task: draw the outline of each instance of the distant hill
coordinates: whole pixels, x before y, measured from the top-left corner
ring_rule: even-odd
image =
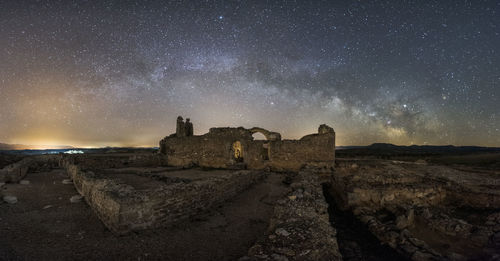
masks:
[[[403,146],[386,143],[375,143],[368,146],[343,146],[336,151],[337,156],[342,157],[371,156],[381,157],[402,156],[415,156],[419,155],[423,156],[453,154],[463,154],[489,152],[500,152],[500,148],[490,147],[468,146],[438,145],[419,145]]]
[[[12,144],[0,143],[0,150],[23,150],[42,149],[71,149],[75,147],[69,146],[63,146],[43,145],[28,145],[16,144]]]
[[[365,147],[366,149],[377,150],[382,150],[405,151],[409,151],[407,152],[414,151],[428,152],[443,153],[458,153],[481,152],[500,152],[500,148],[492,147],[468,146],[441,145],[418,145],[404,146],[396,145],[388,143],[375,143]]]

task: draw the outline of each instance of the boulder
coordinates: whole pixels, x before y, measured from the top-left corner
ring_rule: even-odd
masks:
[[[8,203],[10,204],[14,204],[18,202],[18,201],[17,197],[9,195],[7,195],[3,197],[3,200]]]
[[[84,196],[79,195],[75,195],[71,197],[70,200],[71,203],[76,203],[81,202],[81,201],[83,197]]]

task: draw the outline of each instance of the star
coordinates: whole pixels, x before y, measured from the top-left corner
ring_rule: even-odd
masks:
[[[156,145],[161,138],[173,132],[177,115],[192,117],[195,133],[202,134],[217,126],[258,126],[281,133],[284,138],[301,138],[323,122],[335,128],[339,145],[367,145],[375,141],[402,144],[440,144],[500,146],[498,107],[500,94],[500,39],[498,35],[498,4],[494,1],[473,1],[464,6],[450,0],[431,2],[385,1],[295,2],[284,5],[274,1],[255,2],[249,1],[201,1],[195,5],[182,2],[117,2],[111,6],[109,1],[84,2],[69,0],[63,3],[43,1],[28,4],[20,1],[2,1],[0,12],[0,142],[34,143],[49,140],[65,145],[84,146]]]

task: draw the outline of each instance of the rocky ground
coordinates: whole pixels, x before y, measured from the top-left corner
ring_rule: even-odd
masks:
[[[338,165],[326,190],[340,210],[349,212],[384,245],[389,246],[405,258],[416,260],[474,260],[495,259],[499,257],[500,223],[496,220],[500,212],[500,177],[495,170],[477,172],[463,167],[454,167],[428,164],[424,161],[410,162],[379,160],[339,160]],[[343,249],[342,241],[340,241],[341,253]]]
[[[5,159],[4,174],[15,173],[18,180],[0,184],[0,260],[243,260],[500,260],[500,174],[495,161],[477,165],[477,156],[472,157],[474,164],[455,164],[458,158],[447,159],[402,161],[374,159],[338,159],[335,171],[313,167],[304,169],[297,173],[261,173],[258,180],[238,193],[208,208],[201,207],[187,218],[166,227],[136,230],[120,236],[110,231],[78,191],[66,171],[53,156],[32,161],[26,173],[12,171],[13,158]],[[198,187],[218,196],[216,180],[224,181],[238,173],[243,179],[253,175],[249,171],[191,169],[183,170],[167,167],[146,168],[134,165],[133,160],[142,157],[129,154],[110,158],[100,155],[109,167],[104,168],[101,160],[92,161],[92,178],[104,179],[117,180],[110,183],[123,183],[137,192],[172,186],[180,189],[189,184],[206,184]],[[82,162],[83,158],[76,158],[74,162]],[[488,160],[497,156],[487,156]],[[485,162],[482,155],[480,162]]]
[[[49,172],[29,173],[26,177],[30,184],[7,184],[2,187],[2,195],[15,195],[18,199],[16,204],[0,203],[0,260],[159,260],[234,260],[245,255],[257,239],[266,233],[270,218],[273,212],[274,201],[282,197],[288,190],[288,186],[282,183],[284,176],[279,174],[271,175],[261,183],[253,186],[229,201],[201,215],[173,227],[143,231],[124,236],[117,237],[106,228],[87,204],[82,199],[73,203],[69,199],[78,194],[72,184],[62,184],[69,176],[62,170],[53,170]]]

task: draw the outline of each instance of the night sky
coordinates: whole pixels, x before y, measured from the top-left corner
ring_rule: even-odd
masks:
[[[401,144],[440,144],[500,146],[500,1],[251,1],[44,1],[0,0],[0,142],[8,143],[89,146],[157,146],[159,140],[175,131],[175,121],[178,114],[192,119],[195,134],[202,134],[215,126],[252,127],[257,126],[281,133],[284,138],[297,138],[316,131],[320,124],[325,123],[333,127],[337,134],[337,145],[365,145],[377,142]]]

